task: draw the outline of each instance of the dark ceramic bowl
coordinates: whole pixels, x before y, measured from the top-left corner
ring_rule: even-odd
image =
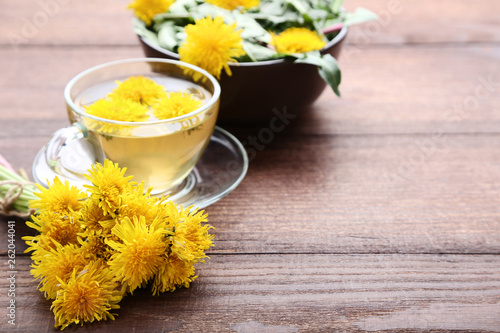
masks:
[[[256,125],[268,123],[276,114],[272,111],[276,109],[282,113],[285,107],[288,114],[297,114],[312,104],[321,94],[327,85],[320,76],[316,66],[305,64],[296,64],[282,59],[266,61],[230,64],[232,76],[228,76],[223,72],[219,81],[221,86],[221,102],[218,120],[218,124],[229,125]],[[146,56],[157,58],[179,59],[178,54],[156,46],[139,36],[140,43]],[[321,51],[323,54],[328,53],[337,59],[347,33],[345,26]]]

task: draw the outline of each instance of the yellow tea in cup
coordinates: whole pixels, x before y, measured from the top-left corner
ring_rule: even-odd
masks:
[[[56,135],[49,141],[46,156],[48,164],[59,169],[61,173],[78,173],[82,170],[88,169],[90,165],[83,167],[78,155],[71,164],[60,159],[59,144],[54,143],[64,141],[66,146],[73,139],[83,139],[89,148],[87,153],[96,162],[102,163],[106,158],[128,169],[126,174],[134,176],[134,181],[145,182],[145,188],[154,187],[153,193],[159,193],[173,188],[184,180],[192,170],[207,146],[215,126],[219,107],[220,88],[217,81],[208,73],[194,66],[176,61],[152,58],[147,59],[135,59],[110,63],[95,67],[80,74],[67,84],[65,95],[69,119],[73,123],[71,135]],[[149,79],[164,88],[165,92],[184,92],[200,102],[198,108],[184,115],[166,119],[160,119],[156,117],[152,106],[148,110],[148,114],[139,121],[124,121],[102,118],[90,113],[89,107],[98,101],[106,98],[117,86],[117,81],[121,82],[133,76],[141,76]],[[194,80],[194,72],[203,74],[201,80]]]
[[[215,125],[218,110],[217,105],[213,105],[211,112],[206,113],[202,116],[195,115],[181,121],[179,129],[171,130],[170,126],[163,124],[152,125],[159,121],[152,113],[142,126],[111,124],[89,118],[85,119],[84,124],[94,137],[102,151],[101,154],[120,165],[127,166],[127,174],[134,175],[136,180],[145,181],[146,186],[154,186],[155,190],[167,189],[178,184],[189,174],[208,144]],[[198,84],[177,78],[152,77],[151,80],[164,87],[165,91],[170,92],[180,91],[188,93],[203,104],[207,104],[212,96],[210,92]],[[80,106],[85,107],[109,94],[116,85],[113,80],[87,89],[75,99],[75,103]]]

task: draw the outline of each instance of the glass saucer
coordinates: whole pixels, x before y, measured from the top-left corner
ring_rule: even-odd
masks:
[[[181,184],[172,190],[155,195],[165,194],[175,203],[184,207],[193,206],[202,209],[216,202],[228,194],[238,186],[245,176],[248,168],[248,157],[243,145],[231,134],[225,130],[216,126],[206,150],[192,171]],[[47,180],[52,182],[57,175],[63,182],[68,180],[70,184],[83,190],[85,184],[90,184],[86,179],[71,173],[58,173],[48,165],[45,158],[44,148],[42,148],[35,158],[32,169],[34,181],[48,188]]]

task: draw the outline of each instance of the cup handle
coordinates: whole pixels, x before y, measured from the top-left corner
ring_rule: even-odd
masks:
[[[77,173],[83,173],[90,166],[86,164],[95,162],[95,153],[92,145],[87,139],[89,135],[86,127],[81,124],[76,122],[70,126],[58,130],[52,135],[45,147],[45,158],[48,165],[54,169],[59,166],[63,167]],[[73,149],[65,152],[65,149],[70,147]]]

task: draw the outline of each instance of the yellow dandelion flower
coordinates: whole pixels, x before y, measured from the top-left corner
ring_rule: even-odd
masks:
[[[154,16],[158,14],[166,12],[169,8],[174,2],[174,0],[136,0],[128,5],[128,8],[133,10],[135,15],[136,16],[143,21],[148,25],[150,25]]]
[[[150,188],[144,193],[144,184],[142,181],[141,183],[122,195],[122,203],[118,211],[117,217],[121,219],[128,217],[133,222],[133,218],[143,216],[148,226],[156,217],[161,209],[161,205],[157,205],[159,198],[150,195],[152,188]]]
[[[80,323],[97,321],[109,319],[114,320],[115,315],[109,312],[120,307],[118,304],[122,298],[122,294],[117,283],[108,267],[98,262],[94,262],[86,266],[84,270],[73,269],[71,274],[68,280],[59,279],[60,289],[57,294],[57,298],[53,303],[51,308],[55,316],[55,327],[65,328],[72,323],[78,324]]]
[[[260,2],[260,0],[206,0],[206,2],[210,3],[219,7],[221,7],[231,11],[239,7],[244,7],[242,8],[248,9],[259,6]]]
[[[120,121],[127,121],[131,122],[146,121],[148,118],[148,112],[149,110],[147,106],[132,101],[115,98],[113,99],[101,99],[90,105],[85,107],[85,111],[89,114],[98,117],[111,120]],[[97,126],[100,123],[94,120]]]
[[[277,35],[272,33],[272,37],[271,45],[275,46],[276,51],[284,53],[303,53],[315,50],[320,50],[326,43],[317,33],[306,28],[301,28],[293,27],[288,29]]]
[[[32,216],[33,222],[27,221],[26,224],[40,233],[33,237],[28,236],[24,238],[30,247],[25,252],[35,251],[39,249],[49,250],[56,248],[56,243],[63,245],[70,244],[77,244],[78,233],[81,232],[81,226],[77,218],[65,216],[52,212],[43,211],[40,214]]]
[[[97,230],[88,231],[90,230],[85,230],[85,232],[79,234],[78,241],[81,247],[80,248],[83,257],[90,261],[95,261],[102,260],[106,261],[112,256],[113,252],[109,246],[105,242],[106,237],[101,230],[95,231]]]
[[[189,113],[199,108],[203,104],[201,100],[195,98],[194,95],[178,91],[180,92],[171,92],[167,94],[167,96],[158,101],[154,106],[153,113],[159,120],[172,118],[184,115]]]
[[[144,217],[134,217],[133,221],[128,218],[123,219],[120,224],[117,224],[112,231],[120,240],[119,242],[108,239],[107,243],[115,252],[108,263],[111,269],[119,281],[128,285],[131,293],[137,288],[152,278],[158,267],[165,259],[168,244],[165,240],[164,229],[159,226],[156,220],[148,227]]]
[[[63,245],[56,243],[56,249],[50,249],[50,251],[42,250],[37,251],[32,257],[34,263],[30,266],[33,268],[30,272],[35,279],[41,280],[39,290],[44,293],[45,297],[48,299],[53,299],[57,297],[57,292],[60,288],[60,280],[67,281],[74,269],[82,269],[88,263],[83,257],[79,248],[73,244]]]
[[[104,225],[113,220],[110,216],[105,214],[103,210],[96,201],[92,200],[87,200],[82,208],[80,212],[80,218],[82,227],[89,231],[98,231],[105,230],[109,232],[111,228],[105,228]]]
[[[184,210],[181,208],[177,214],[173,214],[169,216],[170,224],[168,228],[173,231],[173,235],[169,237],[171,240],[171,250],[174,255],[185,261],[191,261],[196,262],[206,257],[205,252],[203,252],[213,246],[212,240],[215,237],[207,232],[214,227],[207,225],[202,225],[202,222],[207,222],[206,215],[203,211],[197,212],[190,212],[189,208]]]
[[[96,166],[92,165],[92,169],[89,171],[89,175],[85,175],[86,177],[93,185],[84,185],[91,193],[90,198],[95,201],[102,210],[105,215],[109,215],[114,218],[116,215],[116,211],[121,204],[121,194],[130,189],[131,185],[130,180],[134,177],[132,176],[125,177],[126,168],[119,168],[117,163],[115,164],[108,160],[105,160],[104,165],[98,164]]]
[[[186,262],[178,258],[174,255],[170,255],[167,259],[164,265],[160,267],[153,281],[152,288],[153,295],[157,295],[160,293],[168,291],[174,291],[178,287],[184,287],[188,288],[192,282],[196,279],[194,264],[190,262]]]
[[[87,197],[84,193],[79,191],[76,186],[70,186],[69,181],[67,181],[63,184],[59,178],[55,177],[52,184],[48,183],[49,188],[45,188],[37,183],[36,185],[41,192],[37,192],[33,193],[40,198],[29,202],[30,207],[37,209],[40,211],[49,211],[58,213],[64,215],[69,215],[74,211],[81,209],[82,204],[81,200]]]
[[[219,79],[223,67],[227,75],[231,76],[231,71],[228,64],[238,62],[234,59],[245,54],[242,45],[241,30],[235,31],[236,23],[229,25],[225,24],[222,17],[216,17],[212,20],[209,16],[205,18],[196,20],[194,25],[189,25],[185,26],[186,40],[178,49],[180,60],[195,65],[204,69]],[[192,74],[195,80],[198,80],[203,76],[199,73],[187,72]]]
[[[107,220],[100,223],[106,232],[110,232],[112,228],[116,225],[117,221],[119,218],[119,216],[117,216],[113,219]]]
[[[165,96],[164,87],[151,79],[143,76],[135,76],[127,78],[124,82],[116,81],[118,87],[112,91],[107,97],[112,100],[121,100],[134,102],[150,106]]]

